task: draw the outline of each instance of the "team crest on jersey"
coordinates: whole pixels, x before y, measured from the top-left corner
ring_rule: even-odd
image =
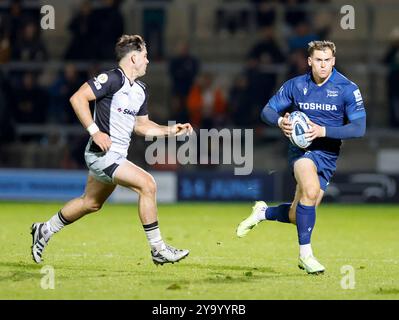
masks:
[[[327,97],[337,97],[338,95],[338,91],[330,90],[327,89]]]
[[[305,86],[305,88],[303,90],[304,95],[306,95],[308,90]]]
[[[108,75],[104,73],[100,74],[97,78],[98,82],[101,84],[103,84],[107,82],[108,80]]]

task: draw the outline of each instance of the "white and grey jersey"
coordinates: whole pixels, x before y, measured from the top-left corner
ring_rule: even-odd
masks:
[[[102,132],[107,133],[110,137],[112,142],[110,150],[120,153],[126,157],[135,123],[137,116],[143,116],[148,114],[147,107],[147,100],[148,96],[145,84],[137,80],[131,83],[124,73],[122,69],[118,68],[103,73],[89,80],[88,83],[96,97],[94,111],[94,121]],[[95,152],[101,152],[101,149],[90,139],[91,144],[90,151]]]

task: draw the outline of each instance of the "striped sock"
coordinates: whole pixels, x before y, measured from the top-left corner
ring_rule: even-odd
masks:
[[[161,236],[160,230],[158,225],[158,221],[154,221],[156,222],[150,224],[144,225],[143,226],[146,236],[150,246],[153,251],[157,251],[162,250],[165,246],[165,244]]]
[[[46,229],[49,232],[44,232],[45,239],[47,242],[49,238],[55,233],[59,231],[65,226],[72,223],[65,219],[60,210],[59,212],[52,217],[45,223]]]

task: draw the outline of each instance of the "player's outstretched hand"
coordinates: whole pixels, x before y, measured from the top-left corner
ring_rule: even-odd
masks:
[[[292,126],[290,121],[289,120],[289,113],[285,113],[285,114],[282,120],[279,125],[279,126],[283,132],[285,136],[290,137],[290,136],[292,132]]]
[[[102,151],[106,152],[110,149],[112,142],[108,134],[98,131],[92,135],[93,141],[100,147]]]
[[[305,135],[305,136],[307,140],[312,141],[317,138],[320,137],[325,137],[325,127],[320,126],[309,120],[308,123],[310,126],[310,128]]]
[[[176,124],[171,127],[171,135],[174,136],[180,136],[185,134],[186,135],[191,135],[193,131],[192,125],[188,123],[180,124],[182,123],[177,123],[179,124]]]

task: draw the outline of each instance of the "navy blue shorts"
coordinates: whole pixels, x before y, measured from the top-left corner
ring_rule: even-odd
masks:
[[[326,190],[330,180],[335,172],[336,168],[336,162],[338,158],[338,155],[334,153],[317,150],[309,151],[304,150],[295,148],[296,149],[290,148],[289,153],[289,163],[292,169],[296,161],[302,158],[307,158],[313,161],[316,166],[320,184],[320,188],[324,191]]]

